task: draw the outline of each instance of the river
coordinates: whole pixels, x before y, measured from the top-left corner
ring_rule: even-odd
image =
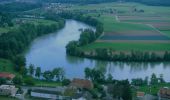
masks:
[[[93,68],[95,67],[100,69],[106,72],[106,76],[108,73],[112,74],[113,78],[118,80],[127,79],[131,80],[133,78],[144,78],[147,76],[151,76],[152,73],[154,73],[159,77],[160,74],[163,74],[164,79],[169,82],[170,82],[170,63],[162,63],[164,62],[156,63],[132,63],[114,62],[95,60],[90,59],[75,57],[71,57],[66,55],[65,47],[68,42],[74,40],[78,40],[81,32],[78,30],[82,28],[82,29],[89,28],[94,29],[94,28],[90,26],[80,22],[73,20],[66,20],[66,23],[64,28],[59,31],[38,38],[34,40],[26,54],[26,59],[27,65],[33,64],[37,67],[41,67],[42,71],[49,70],[51,70],[57,67],[63,67],[65,71],[66,75],[66,77],[71,79],[74,78],[84,78],[84,68],[88,67]]]

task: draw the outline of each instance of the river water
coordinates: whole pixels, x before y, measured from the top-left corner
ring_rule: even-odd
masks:
[[[66,77],[71,79],[74,78],[84,78],[84,68],[88,67],[93,68],[95,67],[99,69],[104,71],[107,75],[108,73],[112,74],[114,79],[122,80],[123,79],[127,79],[131,80],[133,78],[144,78],[147,76],[151,76],[152,73],[154,73],[159,77],[160,74],[163,74],[165,80],[169,82],[170,82],[170,63],[165,62],[157,63],[132,63],[114,62],[95,60],[90,59],[75,57],[71,57],[66,55],[65,47],[68,42],[74,40],[78,40],[81,32],[78,30],[82,28],[82,29],[89,28],[94,29],[94,28],[90,26],[80,22],[73,20],[66,20],[66,23],[64,28],[59,31],[38,38],[34,40],[26,54],[26,59],[27,65],[32,64],[33,64],[37,67],[41,67],[42,71],[49,70],[51,70],[57,67],[62,67],[65,69]]]

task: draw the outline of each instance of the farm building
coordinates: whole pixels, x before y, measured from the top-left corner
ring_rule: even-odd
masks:
[[[59,100],[57,99],[61,100],[69,97],[62,96],[62,93],[58,91],[55,91],[55,88],[54,90],[40,89],[33,89],[31,92],[31,96],[34,97],[42,98],[49,99],[53,99],[57,100],[55,99]]]

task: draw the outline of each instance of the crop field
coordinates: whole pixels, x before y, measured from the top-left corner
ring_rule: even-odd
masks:
[[[98,48],[112,48],[115,50],[120,50],[127,51],[132,50],[163,51],[170,51],[170,7],[153,6],[149,6],[141,4],[135,3],[106,3],[102,4],[95,4],[79,6],[77,5],[72,7],[72,10],[76,10],[80,9],[87,13],[87,15],[89,15],[97,19],[103,23],[104,27],[104,35],[93,43],[83,47],[84,50],[92,50]]]
[[[78,11],[83,12],[84,15],[93,17],[97,19],[102,23],[103,23],[104,30],[104,34],[98,39],[93,43],[87,45],[83,47],[82,46],[83,50],[87,50],[87,51],[96,49],[97,48],[113,48],[114,50],[125,51],[137,50],[148,51],[158,51],[162,52],[166,51],[170,51],[170,7],[154,6],[150,6],[137,3],[100,3],[102,4],[97,4],[79,5],[77,4],[69,6],[69,11]],[[55,23],[55,22],[47,20],[39,19],[24,19],[27,21],[36,23],[47,24],[47,25]],[[34,11],[37,12],[41,12],[38,10],[42,10],[43,9],[38,9]]]
[[[153,16],[149,17],[143,16],[119,16],[119,20],[123,22],[139,23],[144,24],[149,24],[160,30],[170,30],[170,18],[168,17],[154,16],[156,17]]]
[[[113,50],[122,51],[129,51],[133,50],[142,51],[160,51],[158,52],[165,51],[170,51],[170,46],[169,46],[170,44],[168,43],[148,43],[140,42],[142,43],[136,42],[129,42],[131,43],[127,42],[94,42],[94,43],[87,45],[81,48],[85,51],[90,51],[94,49],[101,48],[112,48]]]

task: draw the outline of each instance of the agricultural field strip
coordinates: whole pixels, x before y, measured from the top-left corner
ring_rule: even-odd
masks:
[[[163,33],[153,26],[154,25],[148,24],[149,26],[153,28],[153,29],[161,34],[166,36],[169,37],[169,36],[164,33]]]

